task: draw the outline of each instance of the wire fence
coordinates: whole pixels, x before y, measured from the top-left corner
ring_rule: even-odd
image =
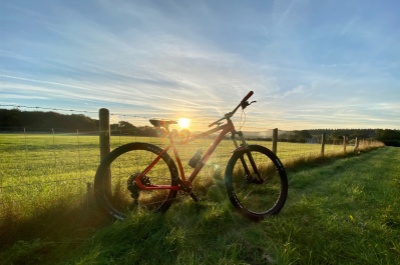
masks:
[[[12,131],[1,130],[0,140],[0,220],[8,211],[23,212],[28,215],[33,214],[39,208],[50,207],[54,201],[70,198],[78,198],[85,200],[94,178],[95,172],[100,161],[99,140],[98,131],[77,130],[69,131],[64,129],[44,128],[13,128]],[[304,157],[321,155],[321,138],[317,138],[310,143],[300,143],[278,142],[277,153],[283,162]],[[222,172],[234,148],[230,140],[224,140],[213,155],[205,168],[203,175],[213,175],[216,170]],[[163,146],[167,145],[167,140],[162,137],[148,137],[129,135],[125,135],[121,132],[115,131],[111,133],[111,150],[125,143],[141,141]],[[197,140],[185,146],[180,146],[179,149],[182,160],[185,165],[197,149],[201,148],[205,150],[211,143],[213,138]],[[265,129],[246,127],[249,132],[254,131],[248,143],[256,143],[272,149],[272,142],[269,137],[272,133],[272,129]],[[353,152],[355,142],[338,140],[325,141],[325,154],[344,152]],[[378,146],[381,143],[370,140],[364,140],[359,142],[359,148]],[[145,124],[145,117],[135,117]],[[187,165],[184,170],[190,170]],[[258,130],[260,134],[253,134]]]

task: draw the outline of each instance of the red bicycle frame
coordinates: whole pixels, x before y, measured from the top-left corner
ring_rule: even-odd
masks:
[[[246,149],[247,145],[242,133],[242,132],[236,130],[233,123],[230,119],[241,105],[243,109],[250,104],[246,101],[254,94],[251,90],[247,96],[243,98],[239,105],[231,112],[224,115],[224,117],[210,124],[209,127],[217,125],[217,127],[202,133],[192,136],[187,139],[181,141],[176,144],[183,145],[196,140],[201,137],[209,135],[219,131],[221,131],[220,133],[207,150],[195,167],[188,179],[186,178],[182,163],[175,143],[174,142],[173,135],[169,130],[167,125],[166,127],[170,144],[161,152],[157,156],[144,171],[135,178],[135,182],[140,189],[145,190],[167,189],[174,190],[180,190],[183,188],[190,188],[194,180],[219,144],[228,133],[232,133],[232,139],[236,148],[236,151]],[[170,185],[143,185],[140,180],[155,166],[165,153],[166,153],[172,148],[176,162],[178,163],[178,168],[181,181],[183,185],[172,186]],[[252,166],[254,169],[257,175],[259,175],[258,170],[252,158],[250,152],[248,155]],[[236,133],[241,139],[242,144],[240,147],[238,144],[235,137]],[[220,125],[219,124],[222,120],[226,120],[226,124]],[[246,171],[248,172],[247,166],[241,158]]]
[[[174,142],[173,135],[168,130],[168,136],[170,143],[146,168],[144,171],[135,178],[135,182],[137,183],[138,187],[144,190],[169,189],[174,190],[180,190],[182,186],[158,185],[154,185],[146,186],[142,184],[140,180],[142,176],[146,175],[158,162],[164,154],[168,152],[172,148],[174,155],[174,157],[178,165],[178,169],[182,180],[186,185],[186,186],[190,186],[196,177],[208,160],[219,144],[228,133],[232,133],[232,137],[235,147],[239,149],[239,145],[234,137],[235,133],[241,135],[235,129],[233,122],[227,117],[227,123],[219,126],[215,128],[199,134],[190,137],[177,143]],[[179,155],[176,145],[184,145],[188,143],[196,140],[200,138],[214,133],[220,131],[221,131],[217,137],[209,147],[205,153],[197,164],[193,171],[187,180],[186,178],[182,162]]]

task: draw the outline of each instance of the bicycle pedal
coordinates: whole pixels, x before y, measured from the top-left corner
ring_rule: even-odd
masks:
[[[190,196],[195,202],[199,202],[199,200],[197,196],[192,192],[188,194],[190,195]]]

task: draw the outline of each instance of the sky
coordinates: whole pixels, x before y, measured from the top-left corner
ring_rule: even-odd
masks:
[[[21,110],[60,109],[72,110],[96,118],[99,108],[109,108],[113,121],[127,120],[135,124],[152,117],[175,119],[182,117],[191,118],[193,124],[208,124],[233,109],[249,91],[255,91],[251,99],[257,101],[246,109],[246,125],[250,128],[293,130],[328,128],[375,128],[400,129],[400,5],[400,1],[345,0],[266,0],[260,1],[230,0],[191,1],[157,0],[140,1],[132,0],[24,0],[0,0],[0,108],[12,108],[19,105]]]

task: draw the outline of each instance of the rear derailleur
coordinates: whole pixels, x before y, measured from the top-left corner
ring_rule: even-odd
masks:
[[[136,204],[139,197],[140,191],[141,190],[138,186],[135,180],[140,173],[135,173],[130,176],[127,181],[127,188],[130,192],[131,193],[131,197],[134,199],[134,203]],[[140,178],[140,182],[143,183],[141,184],[147,187],[151,185],[150,178],[145,175]]]

